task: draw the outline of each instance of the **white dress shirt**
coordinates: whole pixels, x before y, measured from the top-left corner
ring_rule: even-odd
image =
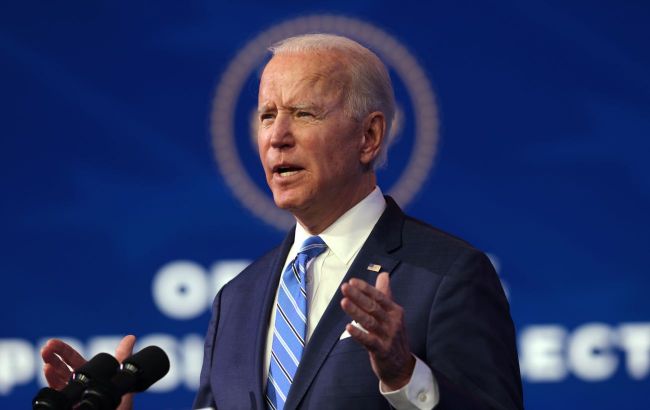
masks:
[[[308,341],[325,310],[341,284],[343,278],[382,214],[387,205],[380,189],[376,187],[370,194],[338,219],[319,235],[328,246],[327,250],[308,263],[307,274],[308,312],[306,337]],[[380,392],[397,410],[416,409],[431,409],[439,402],[438,387],[430,368],[416,356],[416,364],[412,377],[407,385],[396,391],[383,391],[381,381],[379,387]],[[283,267],[283,271],[296,256],[303,242],[311,235],[298,223],[296,227],[294,241]],[[263,372],[266,385],[271,354],[276,309],[272,309],[267,335],[264,367]],[[345,331],[343,337],[350,335]],[[274,306],[277,302],[277,293]]]

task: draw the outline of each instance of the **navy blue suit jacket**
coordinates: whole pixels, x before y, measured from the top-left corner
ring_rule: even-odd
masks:
[[[357,277],[374,285],[377,273],[367,270],[369,264],[381,265],[381,270],[390,272],[390,283],[393,297],[404,309],[411,351],[427,363],[435,375],[440,391],[439,409],[522,409],[523,405],[514,329],[507,302],[498,278],[486,256],[464,242],[403,214],[391,198],[387,197],[387,207],[343,280]],[[222,289],[214,300],[213,312],[205,342],[205,352],[199,390],[194,404],[195,408],[211,406],[221,409],[265,409],[262,373],[267,332],[277,284],[294,236],[293,229],[281,245],[253,263]],[[390,409],[389,403],[379,393],[377,376],[372,372],[367,351],[352,338],[339,339],[350,319],[340,308],[341,290],[334,296],[307,344],[286,402],[286,409]]]

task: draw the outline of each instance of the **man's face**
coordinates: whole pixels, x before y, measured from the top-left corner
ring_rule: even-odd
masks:
[[[335,54],[316,55],[312,54],[276,55],[267,65],[261,79],[259,93],[259,124],[258,139],[259,153],[268,184],[272,191],[277,206],[290,211],[300,219],[304,215],[322,217],[351,200],[360,191],[364,166],[360,159],[360,146],[362,139],[362,125],[345,114],[344,90],[348,85],[343,66]]]

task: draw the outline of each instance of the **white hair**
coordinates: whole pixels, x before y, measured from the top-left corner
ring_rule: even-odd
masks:
[[[395,100],[392,84],[386,67],[375,53],[358,43],[348,38],[331,34],[317,33],[319,34],[307,34],[288,38],[277,43],[269,48],[273,55],[286,54],[314,53],[331,51],[340,53],[346,57],[346,66],[349,76],[349,84],[346,88],[345,103],[347,114],[359,121],[372,112],[377,111],[384,113],[386,127],[379,153],[373,162],[373,166],[375,169],[383,165],[386,160],[389,134],[395,113]]]

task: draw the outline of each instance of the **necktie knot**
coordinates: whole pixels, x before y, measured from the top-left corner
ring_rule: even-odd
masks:
[[[305,263],[310,260],[316,257],[322,253],[327,249],[327,246],[323,240],[318,236],[311,236],[304,241],[299,251],[297,256],[299,260],[303,259]]]
[[[304,283],[304,279],[309,261],[315,258],[326,250],[327,246],[319,236],[311,236],[304,241],[298,253],[294,262],[298,271],[298,281],[302,284]]]

